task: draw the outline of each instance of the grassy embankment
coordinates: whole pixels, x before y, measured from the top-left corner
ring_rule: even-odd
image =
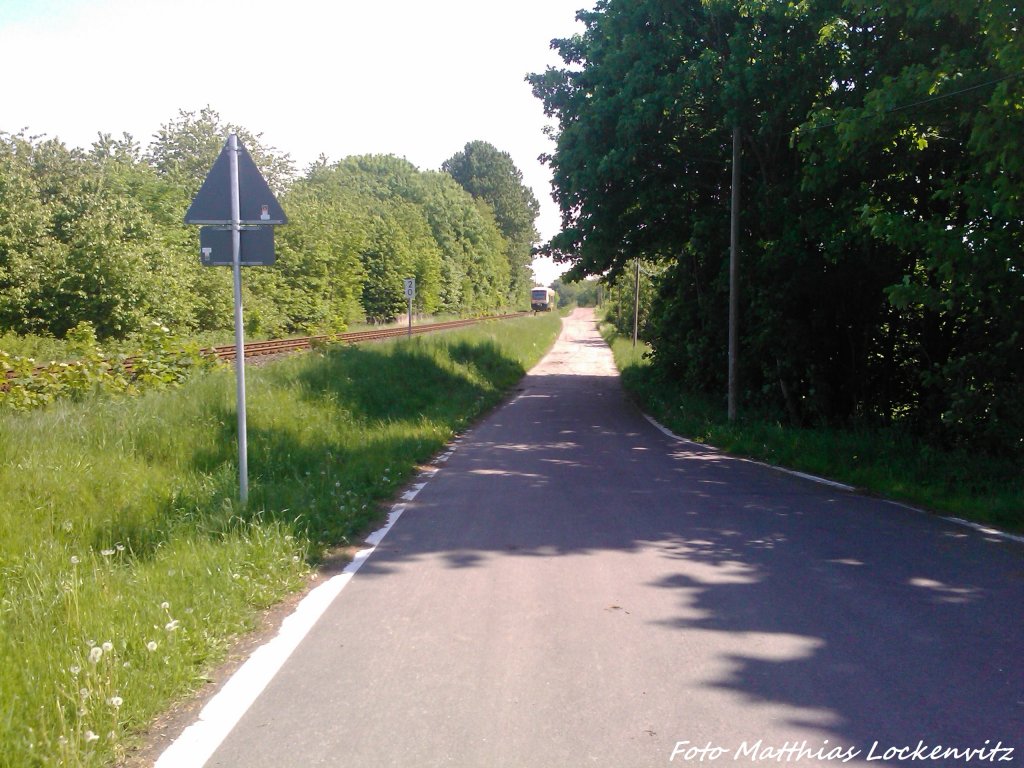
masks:
[[[682,392],[653,374],[649,361],[642,356],[648,349],[641,344],[634,350],[630,339],[615,337],[607,325],[601,328],[612,347],[624,387],[645,411],[680,435],[721,448],[727,452],[826,477],[872,492],[939,512],[1018,532],[1024,531],[1024,475],[1014,460],[998,460],[964,451],[942,451],[922,444],[894,430],[841,430],[825,428],[793,428],[748,413],[730,425],[724,404],[715,404],[707,398]]]
[[[156,391],[131,399],[94,398],[82,403],[61,402],[40,411],[0,414],[0,749],[0,767],[106,765],[124,752],[132,737],[173,700],[203,684],[205,671],[222,659],[233,638],[252,627],[260,610],[305,584],[311,567],[327,548],[353,540],[379,517],[380,506],[459,430],[495,404],[551,344],[560,326],[556,315],[488,323],[468,330],[360,347],[335,346],[248,371],[250,502],[245,510],[237,505],[234,378],[230,369],[200,374],[179,389]]]

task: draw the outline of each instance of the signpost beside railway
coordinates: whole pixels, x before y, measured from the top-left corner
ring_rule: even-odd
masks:
[[[415,297],[416,291],[416,283],[415,278],[404,278],[404,294],[407,299],[408,311],[408,335],[411,339],[412,331],[412,302]]]
[[[285,214],[260,171],[235,134],[231,134],[185,215],[184,223],[206,225],[200,229],[201,262],[206,266],[232,266],[233,272],[238,429],[240,501],[246,503],[248,496],[247,445],[244,346],[241,290],[241,266],[269,265],[274,263],[273,226],[288,223]]]

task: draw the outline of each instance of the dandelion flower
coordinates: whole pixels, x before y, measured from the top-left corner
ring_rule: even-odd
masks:
[[[155,641],[149,641],[146,646],[148,651],[152,652],[156,651],[158,647],[158,643]]]
[[[80,695],[82,699],[86,699],[89,697],[90,693],[88,689],[86,688],[81,688],[79,692]]]
[[[112,696],[108,701],[109,704],[115,708],[121,707],[123,703],[122,697],[118,696]]]
[[[102,648],[103,652],[109,653],[113,651],[113,645],[110,641],[102,643]]]
[[[115,548],[117,552],[124,552],[126,548],[124,544],[118,543]]]
[[[100,646],[96,646],[90,649],[89,657],[89,661],[93,664],[97,664],[103,656],[103,650]]]
[[[76,565],[80,563],[80,559],[77,555],[73,555],[72,557],[71,555],[70,561],[72,565]]]
[[[99,736],[91,730],[87,730],[84,734],[84,738],[87,743],[95,742],[95,741],[99,740]]]
[[[72,665],[70,668],[70,673],[71,671],[72,675],[77,676],[81,670],[80,666],[76,665]]]
[[[161,603],[160,607],[164,610],[168,610],[170,606],[169,602],[165,601]]]
[[[115,550],[111,549],[105,549],[101,550],[101,555],[105,557],[109,557],[115,554]]]
[[[165,630],[169,632],[173,632],[178,628],[179,624],[179,620],[175,619],[168,622],[165,626]]]

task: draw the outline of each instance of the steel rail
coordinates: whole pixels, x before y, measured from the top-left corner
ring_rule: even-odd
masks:
[[[244,352],[246,359],[264,356],[284,354],[309,349],[319,343],[345,343],[354,344],[403,337],[410,334],[410,329],[404,326],[352,332],[253,342],[249,342],[244,345]],[[473,325],[484,321],[511,319],[526,316],[528,312],[511,313],[412,326],[411,331],[413,335],[442,331]],[[236,357],[236,349],[234,345],[223,345],[201,349],[201,353],[226,361],[233,361]],[[53,364],[35,366],[32,376],[49,369]],[[133,357],[127,357],[123,362],[124,369],[131,371]],[[18,378],[14,371],[7,371],[4,379]]]

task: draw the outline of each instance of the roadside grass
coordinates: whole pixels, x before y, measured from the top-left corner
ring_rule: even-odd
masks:
[[[730,453],[813,474],[855,486],[859,489],[942,513],[1017,532],[1024,532],[1024,475],[1016,462],[963,451],[939,450],[894,430],[868,429],[794,428],[755,414],[745,414],[734,423],[728,421],[725,406],[698,395],[679,391],[671,382],[662,381],[643,354],[650,349],[640,344],[634,351],[630,340],[616,335],[605,325],[601,331],[610,343],[626,389],[642,409],[679,435],[723,449]]]
[[[551,345],[559,330],[559,318],[552,315],[486,323],[469,329],[358,347],[334,345],[247,371],[250,504],[238,505],[233,372],[227,369],[199,374],[181,387],[120,399],[96,397],[37,410],[0,414],[0,745],[0,766],[101,766],[119,760],[149,721],[175,699],[199,687],[235,637],[253,627],[260,610],[306,584],[311,569],[330,547],[356,540],[381,514],[381,505],[454,435],[491,407]]]

